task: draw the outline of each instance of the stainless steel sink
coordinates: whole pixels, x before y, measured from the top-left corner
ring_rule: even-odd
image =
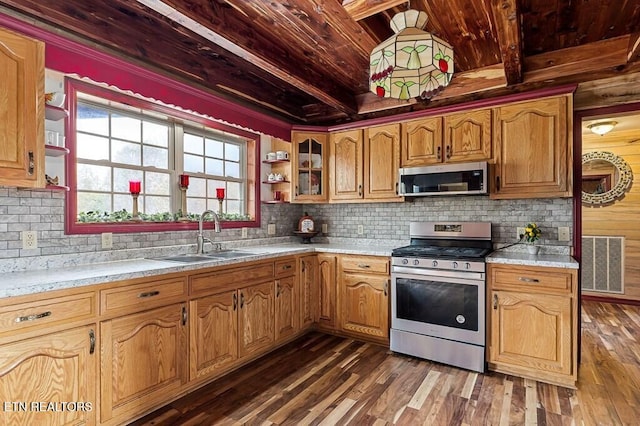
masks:
[[[219,251],[215,251],[207,253],[205,255],[213,258],[217,258],[226,259],[242,257],[251,256],[255,255],[255,253],[251,253],[247,252],[232,250],[221,250]]]
[[[177,256],[166,257],[160,258],[150,258],[151,260],[168,261],[178,262],[185,263],[191,263],[209,261],[215,260],[210,256],[192,255],[179,255]]]

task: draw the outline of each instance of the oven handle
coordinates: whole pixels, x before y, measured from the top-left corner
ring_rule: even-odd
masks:
[[[437,278],[457,283],[464,283],[470,281],[482,281],[484,284],[485,278],[485,273],[481,272],[463,272],[444,270],[425,269],[405,267],[393,266],[392,271],[392,276],[400,276],[404,278],[412,278],[419,279],[425,277],[430,277]]]

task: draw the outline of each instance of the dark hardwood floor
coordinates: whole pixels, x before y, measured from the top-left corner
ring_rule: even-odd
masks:
[[[248,365],[136,421],[132,425],[266,425],[275,424],[298,425],[384,425],[388,424],[409,425],[636,425],[640,423],[640,307],[585,301],[582,307],[582,357],[577,391],[497,373],[479,374],[394,353],[379,346],[317,333],[311,333]]]

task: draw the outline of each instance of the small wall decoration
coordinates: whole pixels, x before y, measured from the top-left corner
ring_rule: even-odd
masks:
[[[633,179],[633,173],[627,162],[622,158],[610,152],[604,151],[596,151],[582,154],[583,181],[582,202],[588,206],[605,206],[613,203],[618,200],[622,199],[631,186]],[[614,171],[613,175],[587,173],[592,164],[602,164],[609,165]]]

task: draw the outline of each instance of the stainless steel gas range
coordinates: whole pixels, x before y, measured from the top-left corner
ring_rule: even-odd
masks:
[[[391,294],[392,312],[390,340],[391,350],[483,373],[486,367],[485,356],[485,295],[486,291],[485,258],[492,250],[490,222],[411,222],[410,227],[411,245],[392,250],[392,289]]]

